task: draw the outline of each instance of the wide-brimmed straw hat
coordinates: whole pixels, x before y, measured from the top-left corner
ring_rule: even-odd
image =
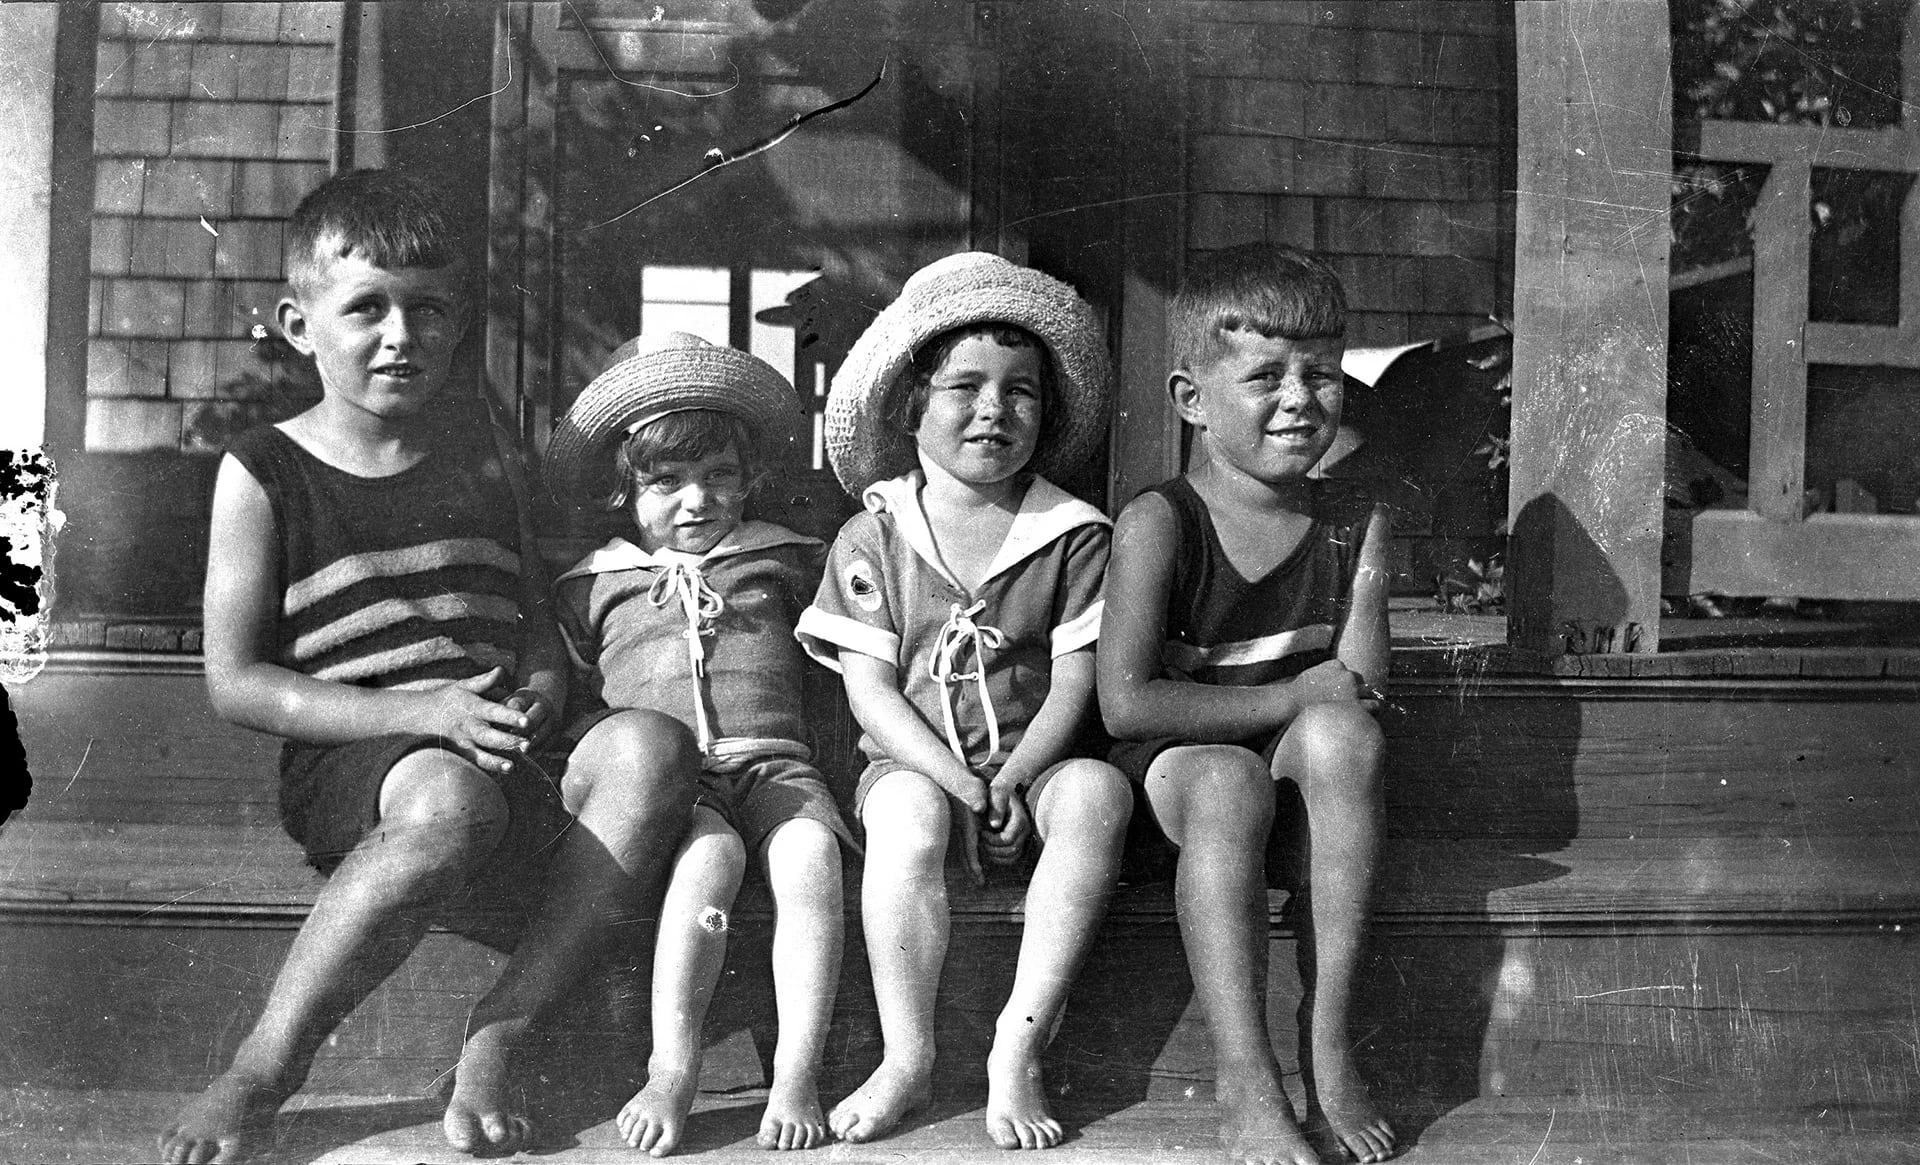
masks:
[[[1038,336],[1049,350],[1057,376],[1053,438],[1036,452],[1028,468],[1054,480],[1076,471],[1094,456],[1106,435],[1110,388],[1110,364],[1092,307],[1065,282],[989,253],[969,252],[942,258],[910,276],[897,299],[879,314],[854,345],[833,380],[825,412],[824,438],[828,456],[841,485],[856,498],[872,482],[898,476],[918,466],[913,436],[893,430],[884,417],[887,399],[908,371],[914,352],[929,340],[963,325],[997,321],[1016,325]]]
[[[583,390],[554,431],[547,453],[547,476],[552,488],[576,494],[608,479],[611,446],[642,426],[668,414],[695,409],[710,409],[740,417],[753,430],[763,455],[772,455],[797,431],[803,416],[799,399],[789,382],[768,363],[746,352],[677,330],[637,336],[614,351],[610,365]]]

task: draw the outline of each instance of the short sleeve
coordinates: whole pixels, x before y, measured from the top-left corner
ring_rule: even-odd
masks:
[[[1064,537],[1065,553],[1058,586],[1055,592],[1050,648],[1052,656],[1057,657],[1092,646],[1098,640],[1103,606],[1104,581],[1111,543],[1110,528],[1098,522],[1078,527]]]
[[[590,670],[598,666],[599,649],[598,634],[594,631],[590,608],[593,574],[564,579],[555,588],[555,615],[570,658],[577,667]]]
[[[801,615],[795,632],[809,657],[838,672],[840,652],[849,650],[897,664],[900,642],[886,575],[886,540],[878,516],[864,512],[851,518],[836,538],[828,555],[813,603]]]
[[[783,548],[783,574],[792,599],[790,610],[797,622],[798,615],[814,599],[823,576],[829,549],[826,544],[814,543],[806,545]]]

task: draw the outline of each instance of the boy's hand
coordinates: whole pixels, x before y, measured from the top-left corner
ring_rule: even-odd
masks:
[[[446,739],[460,753],[487,771],[506,773],[514,769],[513,758],[526,748],[527,714],[485,697],[507,678],[504,668],[496,667],[476,676],[418,693],[423,703],[420,731]]]
[[[1296,713],[1310,706],[1323,703],[1356,702],[1377,698],[1359,674],[1337,660],[1329,660],[1303,671],[1286,683]]]
[[[988,863],[998,866],[1011,865],[1019,859],[1033,831],[1032,819],[1019,789],[1013,784],[996,781],[989,786],[990,807],[986,822],[987,829],[981,836],[982,851]]]
[[[552,714],[552,704],[540,690],[532,687],[523,687],[516,690],[502,702],[506,708],[523,714],[526,721],[520,751],[527,751],[543,742],[558,725],[557,720]]]
[[[969,772],[964,778],[950,775],[935,775],[931,778],[945,791],[961,803],[969,813],[978,816],[988,812],[990,804],[987,783]]]

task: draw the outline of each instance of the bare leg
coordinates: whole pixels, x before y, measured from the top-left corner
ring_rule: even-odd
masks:
[[[852,1143],[871,1140],[895,1128],[907,1115],[930,1102],[935,1048],[933,1025],[935,999],[947,949],[950,923],[943,869],[951,819],[946,794],[922,775],[898,770],[881,778],[867,795],[862,814],[868,832],[862,894],[862,915],[883,1040],[883,1060],[866,1082],[833,1108],[828,1120],[835,1134]]]
[[[1383,1161],[1396,1149],[1393,1128],[1373,1103],[1358,1072],[1348,1027],[1354,981],[1362,952],[1383,817],[1384,738],[1376,722],[1364,710],[1352,705],[1312,706],[1290,725],[1273,760],[1273,775],[1297,780],[1306,804],[1309,831],[1309,897],[1314,967],[1311,997],[1310,1054],[1305,1062],[1310,1094],[1346,1150],[1363,1163]]]
[[[1133,798],[1124,775],[1101,761],[1071,761],[1049,780],[1032,812],[1044,845],[1026,896],[1024,931],[1012,991],[998,1022],[988,1064],[989,1096],[985,1115],[990,1137],[1003,1149],[1044,1149],[1059,1144],[1063,1131],[1047,1106],[1040,1057],[1063,1012],[1070,986],[1096,935],[1117,878]]]
[[[598,723],[575,749],[561,788],[576,822],[558,846],[548,877],[546,897],[495,985],[474,1008],[443,1127],[450,1145],[467,1152],[517,1150],[531,1137],[526,1118],[508,1107],[506,1081],[510,1053],[535,1015],[564,994],[589,968],[619,928],[649,914],[658,898],[664,865],[686,829],[698,759],[690,733],[674,720],[653,713],[629,711]]]
[[[1258,1165],[1318,1165],[1319,1160],[1295,1124],[1272,1049],[1265,1013],[1268,926],[1263,859],[1274,806],[1273,780],[1258,755],[1229,745],[1171,748],[1152,764],[1146,782],[1147,794],[1163,830],[1181,850],[1175,881],[1176,909],[1197,996],[1207,1020],[1215,1049],[1217,1102],[1221,1110],[1221,1139],[1229,1161]]]
[[[329,1033],[408,956],[425,932],[434,901],[458,889],[498,843],[506,824],[507,808],[492,780],[454,753],[429,748],[408,754],[391,769],[380,791],[381,822],[349,853],[323,888],[278,973],[260,1019],[240,1047],[231,1066],[160,1135],[159,1158],[169,1163],[243,1160],[280,1105],[302,1085],[316,1051]]]
[[[731,911],[747,862],[741,840],[713,809],[697,805],[687,835],[674,858],[654,951],[652,1003],[652,1045],[646,1085],[618,1113],[617,1124],[628,1145],[662,1158],[679,1146],[698,1084],[704,1021],[724,964]]]
[[[817,1082],[837,990],[844,933],[840,843],[831,830],[815,821],[795,818],[772,832],[764,846],[768,880],[777,913],[772,952],[778,1027],[772,1086],[757,1142],[768,1149],[810,1149],[826,1143],[831,1136],[819,1099]]]

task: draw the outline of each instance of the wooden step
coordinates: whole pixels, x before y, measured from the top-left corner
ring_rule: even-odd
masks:
[[[1920,923],[1920,822],[1900,822],[1906,828],[1852,841],[1827,837],[1583,837],[1571,839],[1389,838],[1383,851],[1375,920],[1387,928],[1466,924],[1494,927],[1732,925],[1795,927],[1840,924],[1871,927]],[[41,822],[32,808],[0,831],[0,917],[63,917],[144,923],[198,919],[297,927],[323,882],[278,826]],[[1018,925],[1022,892],[1015,886],[977,891],[957,882],[951,890],[956,916],[982,924]],[[1173,907],[1169,887],[1132,887],[1113,903],[1115,917],[1170,921]],[[736,913],[744,922],[764,922],[769,912],[763,889],[750,884]],[[1286,931],[1285,891],[1274,892],[1275,933]],[[856,908],[857,877],[848,876],[849,911]]]
[[[1401,1107],[1394,1115],[1408,1148],[1395,1160],[1408,1165],[1764,1165],[1841,1162],[1851,1165],[1911,1165],[1916,1137],[1911,1112],[1821,1103],[1759,1109],[1657,1091],[1618,1094],[1601,1105],[1575,1105],[1563,1097],[1471,1098],[1455,1104]],[[404,1096],[297,1097],[277,1122],[273,1142],[256,1165],[469,1165],[473,1159],[447,1150],[439,1132],[440,1104],[434,1099]],[[10,1158],[60,1165],[151,1159],[154,1135],[188,1098],[187,1094],[119,1091],[78,1092],[25,1088],[0,1094],[0,1133],[10,1141]],[[1217,1165],[1221,1159],[1211,1104],[1195,1099],[1136,1103],[1108,1111],[1062,1103],[1070,1139],[1043,1158],[1059,1165]],[[970,1165],[1001,1158],[984,1134],[982,1110],[975,1106],[939,1105],[898,1134],[868,1145],[837,1145],[795,1158],[844,1165]],[[697,1104],[684,1149],[687,1159],[715,1165],[764,1165],[769,1155],[752,1144],[763,1096],[705,1094]],[[622,1144],[610,1120],[555,1125],[563,1147],[543,1148],[535,1159],[557,1165],[632,1165],[637,1156]]]
[[[1915,1110],[1914,1014],[1920,1006],[1920,780],[1920,695],[1876,681],[1738,687],[1709,698],[1667,683],[1489,679],[1401,684],[1390,720],[1389,833],[1357,1023],[1369,1076],[1406,1109],[1443,1124],[1470,1104],[1541,1099],[1558,1128],[1539,1160],[1572,1160],[1607,1144],[1639,1111],[1569,1134],[1573,1110],[1607,1112],[1619,1096],[1667,1096],[1693,1106],[1670,1128],[1702,1160],[1745,1160],[1728,1124],[1688,1124],[1702,1104],[1824,1143],[1832,1120]],[[30,808],[0,830],[0,974],[14,989],[0,998],[8,1055],[0,1080],[76,1092],[193,1091],[233,1052],[320,883],[274,821],[274,741],[217,723],[206,710],[199,676],[189,666],[172,672],[51,672],[12,694],[38,784]],[[1099,1122],[1135,1111],[1153,1128],[1165,1109],[1211,1094],[1211,1051],[1195,1011],[1168,890],[1160,885],[1120,893],[1049,1057],[1049,1080]],[[336,1034],[316,1066],[309,1093],[430,1096],[455,1056],[465,1012],[498,971],[497,955],[438,932]],[[645,1053],[645,944],[624,953],[536,1041],[524,1069],[544,1092],[601,1120],[631,1089]],[[1021,915],[1017,890],[960,891],[941,1006],[940,1094],[952,1104],[978,1103],[980,1061],[1010,974]],[[711,1025],[705,1087],[723,1097],[763,1086],[772,1033],[764,898],[749,896]],[[851,1089],[879,1055],[872,994],[854,925],[829,1057],[831,1088]],[[1279,891],[1270,903],[1270,1013],[1283,1061],[1293,1063],[1294,933]],[[1873,1159],[1813,1152],[1802,1160]]]

